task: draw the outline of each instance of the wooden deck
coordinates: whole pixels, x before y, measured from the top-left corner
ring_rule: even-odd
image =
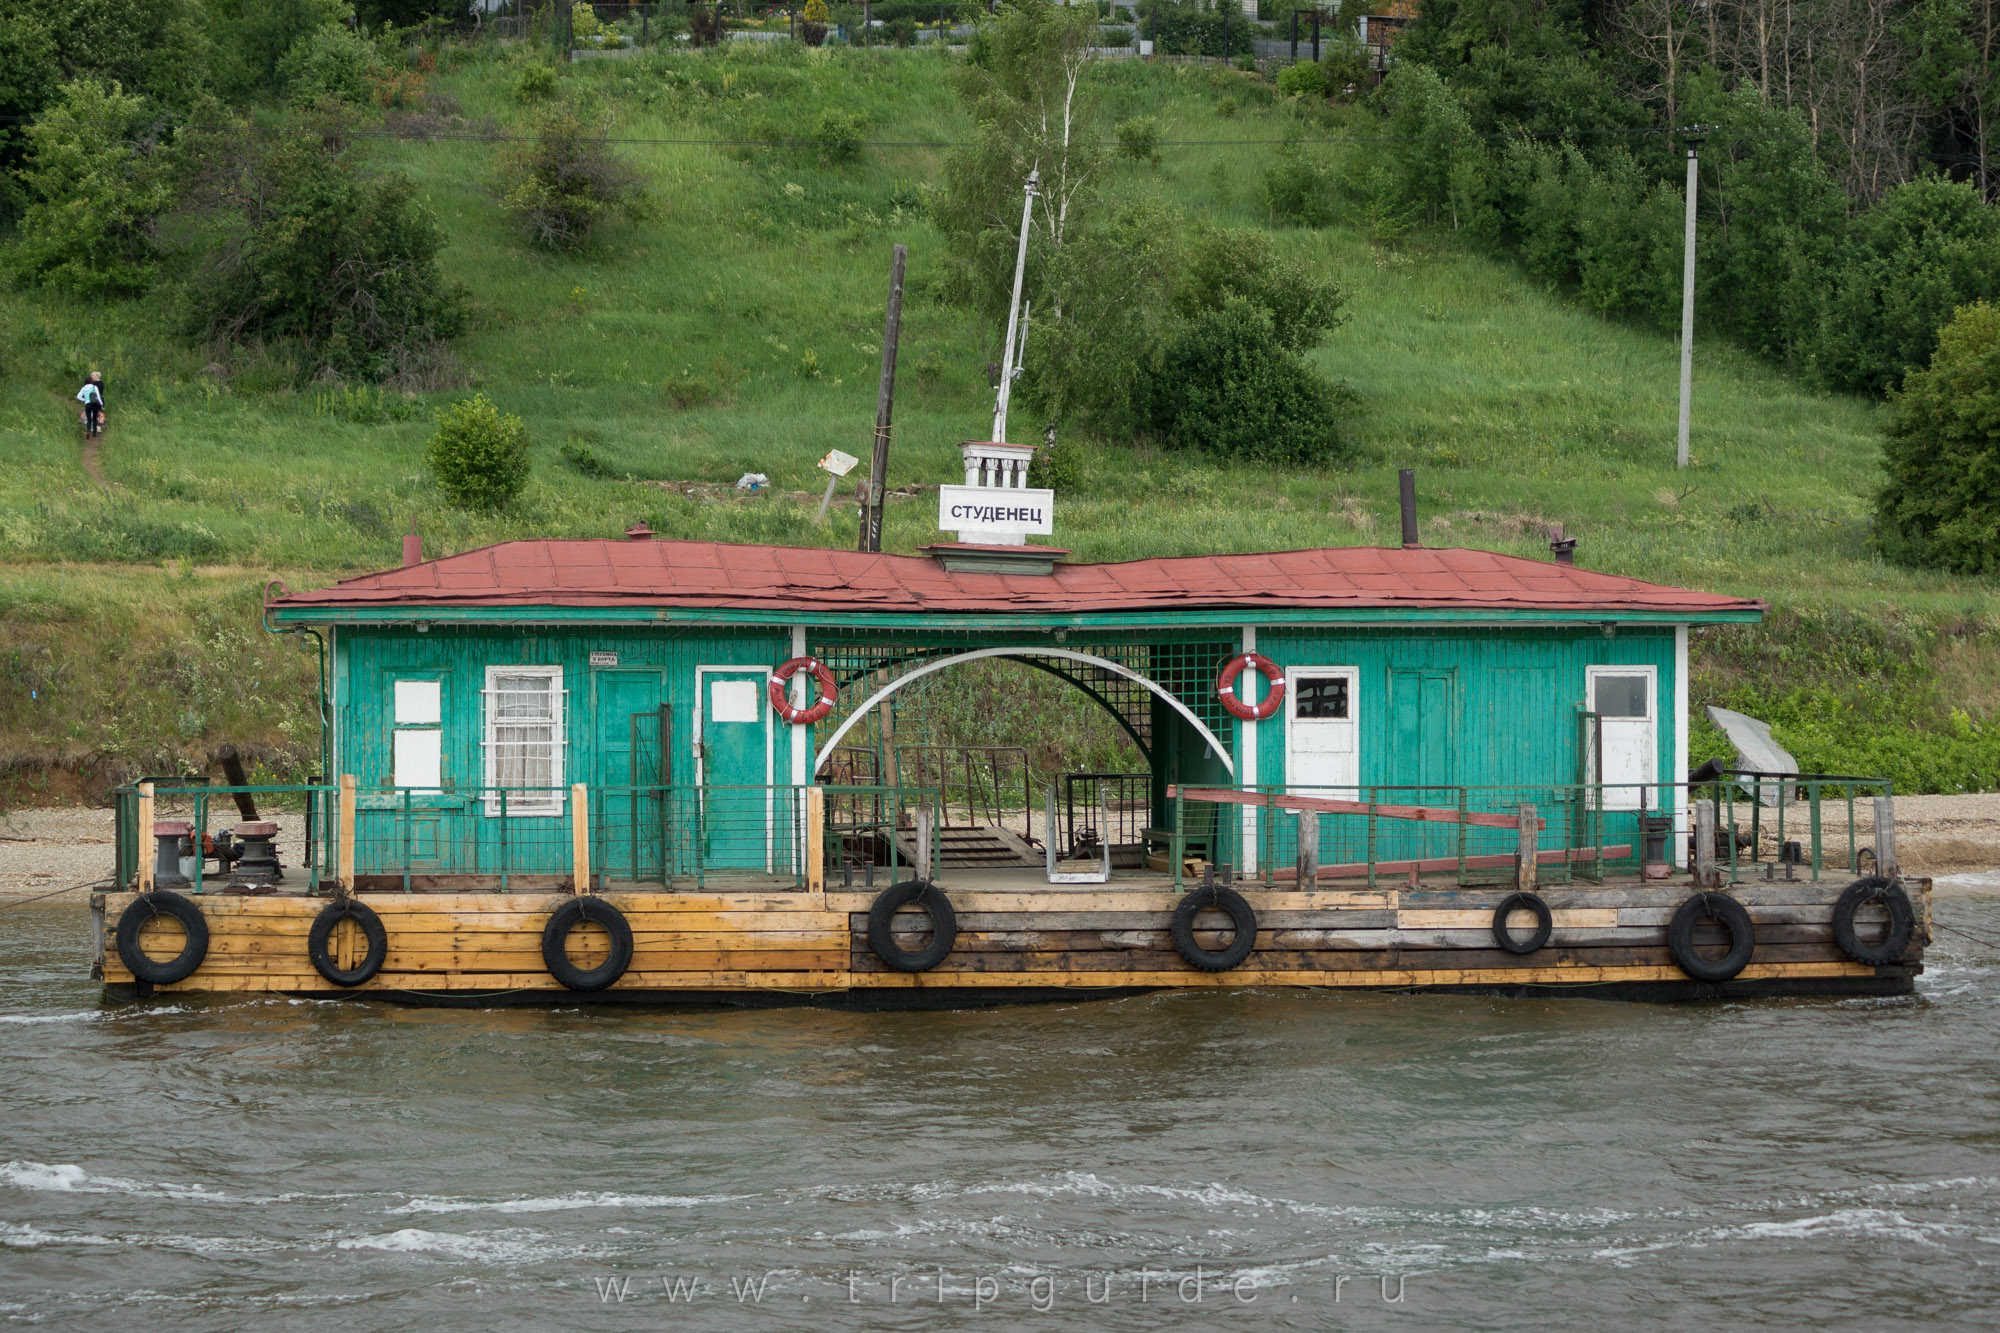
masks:
[[[1035,994],[1197,987],[1556,989],[1653,997],[1771,993],[1897,993],[1909,990],[1929,938],[1929,882],[1906,880],[1918,921],[1911,947],[1892,967],[1867,966],[1848,959],[1831,938],[1831,913],[1845,882],[1741,884],[1727,891],[1746,907],[1755,927],[1756,949],[1743,973],[1721,985],[1694,982],[1672,962],[1665,925],[1694,888],[1685,880],[1540,888],[1553,914],[1554,936],[1537,952],[1520,956],[1497,947],[1490,925],[1507,887],[1324,888],[1302,892],[1240,887],[1259,918],[1256,949],[1227,973],[1198,972],[1174,951],[1167,924],[1179,899],[1162,876],[1122,876],[1115,884],[1052,888],[1027,871],[959,871],[945,881],[960,927],[951,955],[930,972],[904,974],[881,962],[867,943],[867,913],[880,887],[809,892],[612,890],[601,896],[625,914],[635,937],[632,966],[609,990],[570,992],[549,975],[541,954],[541,929],[568,892],[362,892],[387,929],[388,959],[374,979],[352,989],[329,985],[307,959],[307,935],[325,897],[205,895],[196,899],[210,927],[209,952],[193,976],[157,991],[362,996],[418,1002],[709,1000],[728,1002],[837,999],[883,1003],[992,1001]],[[112,935],[132,893],[95,896],[97,975],[113,998],[145,992],[121,963]],[[572,936],[574,961],[588,967],[591,927]],[[908,931],[911,944],[923,939],[923,917],[908,916]],[[171,956],[179,938],[147,950]]]

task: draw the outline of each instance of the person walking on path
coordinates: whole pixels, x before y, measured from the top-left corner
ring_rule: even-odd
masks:
[[[87,436],[99,436],[102,432],[104,409],[101,372],[91,371],[88,379],[77,395],[77,400],[83,404],[83,420]]]

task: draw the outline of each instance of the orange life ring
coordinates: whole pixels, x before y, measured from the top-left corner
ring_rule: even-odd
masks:
[[[809,725],[821,721],[834,710],[837,700],[837,682],[832,672],[816,658],[802,657],[788,660],[771,673],[767,686],[767,691],[773,708],[785,722],[794,725]],[[786,697],[786,687],[791,678],[803,669],[810,672],[820,685],[820,698],[805,708],[794,707]]]
[[[1285,690],[1283,671],[1270,659],[1258,653],[1241,653],[1227,661],[1223,667],[1217,681],[1217,693],[1225,709],[1233,715],[1243,720],[1262,720],[1273,716],[1281,706]],[[1248,705],[1238,698],[1233,684],[1246,667],[1253,667],[1268,680],[1269,688],[1264,699],[1257,705]]]

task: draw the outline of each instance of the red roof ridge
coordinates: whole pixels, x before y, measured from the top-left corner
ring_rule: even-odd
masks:
[[[274,607],[418,605],[653,605],[781,611],[1036,612],[1059,614],[1201,608],[1551,610],[1578,614],[1627,610],[1690,615],[1763,610],[1763,601],[1671,587],[1624,576],[1472,548],[1312,547],[1279,551],[1149,557],[1103,562],[1058,563],[1050,575],[946,570],[935,556],[687,540],[636,541],[624,537],[535,539],[494,543],[412,565],[344,578],[329,586],[277,598]]]

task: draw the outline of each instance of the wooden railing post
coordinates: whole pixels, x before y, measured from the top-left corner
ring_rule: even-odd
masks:
[[[1901,873],[1896,847],[1894,806],[1892,796],[1874,797],[1876,873],[1882,877],[1894,879]],[[142,793],[151,789],[142,788]]]
[[[1297,826],[1296,840],[1297,852],[1296,886],[1302,891],[1316,886],[1319,863],[1318,837],[1319,833],[1319,814],[1309,811],[1296,811],[1295,815]]]
[[[140,783],[137,805],[138,837],[138,891],[142,893],[151,892],[154,886],[154,868],[157,851],[157,845],[154,835],[154,783]]]
[[[572,820],[572,888],[574,893],[586,893],[590,891],[590,864],[589,825],[586,784],[571,785],[570,793]]]
[[[1523,803],[1518,808],[1517,890],[1532,892],[1538,881],[1538,860],[1539,826],[1534,805]]]
[[[825,789],[817,784],[806,788],[806,837],[805,841],[806,887],[810,893],[825,894]]]
[[[926,801],[918,805],[913,815],[916,873],[918,878],[928,881],[932,875],[933,846],[936,814]]]
[[[340,774],[338,781],[338,811],[337,850],[339,882],[351,894],[356,888],[355,860],[356,854],[356,806],[357,780],[354,774]]]
[[[1694,803],[1695,825],[1694,876],[1697,886],[1704,888],[1719,888],[1721,883],[1715,856],[1716,810],[1713,800],[1699,800]]]

